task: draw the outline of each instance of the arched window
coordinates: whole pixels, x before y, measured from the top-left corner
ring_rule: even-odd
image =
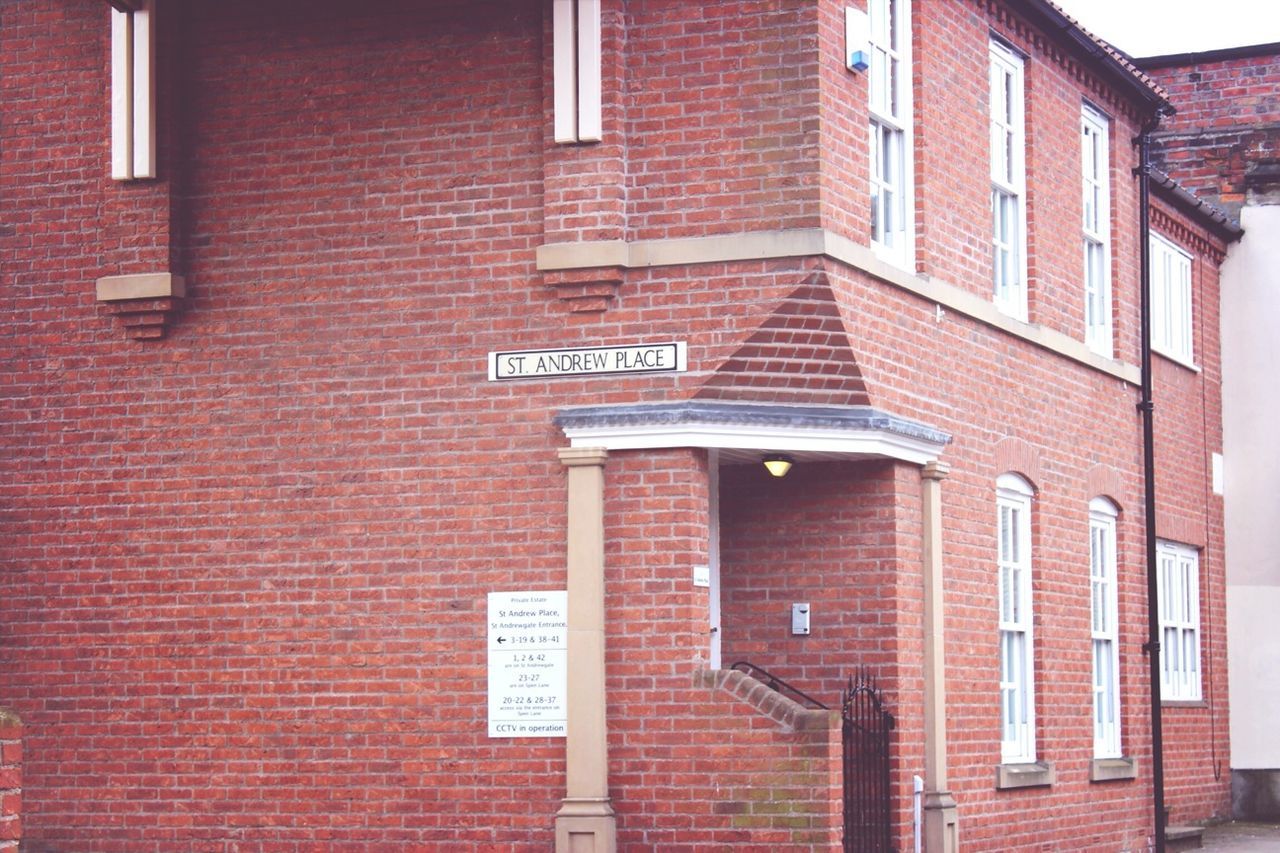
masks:
[[[1027,763],[1036,761],[1034,705],[1034,667],[1033,663],[1031,517],[1033,490],[1027,481],[1015,474],[1005,474],[997,479],[997,559],[1000,657],[1001,751],[1002,763]]]
[[[1112,502],[1104,498],[1094,498],[1089,505],[1091,630],[1093,680],[1094,758],[1116,758],[1121,756],[1120,694],[1118,679],[1119,664],[1116,535],[1117,509]]]

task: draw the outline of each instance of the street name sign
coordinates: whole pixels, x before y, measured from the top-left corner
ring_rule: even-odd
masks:
[[[648,344],[498,352],[490,352],[488,357],[489,381],[656,372],[683,372],[687,370],[687,345],[685,341]]]

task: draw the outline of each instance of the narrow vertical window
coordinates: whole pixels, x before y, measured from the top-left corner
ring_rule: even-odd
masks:
[[[1083,210],[1083,241],[1085,332],[1086,344],[1094,351],[1107,357],[1113,356],[1110,269],[1110,244],[1109,135],[1107,118],[1086,104],[1082,109],[1081,124],[1081,147]]]
[[[1094,758],[1115,758],[1121,756],[1120,702],[1118,670],[1119,662],[1117,603],[1116,523],[1117,513],[1113,504],[1101,497],[1090,502],[1090,579],[1093,688]]]
[[[1031,577],[1032,573],[1030,523],[1032,492],[1030,485],[1016,475],[1002,475],[997,482],[997,554],[1000,668],[1001,754],[1003,763],[1027,763],[1036,761],[1035,738]]]
[[[600,0],[553,0],[553,82],[554,138],[557,143],[600,141],[602,137],[602,68],[601,45],[602,29]]]
[[[153,6],[155,0],[132,0],[114,3],[110,12],[111,30],[111,177],[117,181],[156,177],[156,34]]]
[[[910,0],[868,0],[870,63],[868,71],[869,98],[871,226],[872,247],[885,259],[904,266],[910,264],[912,251],[911,150],[911,101]]]
[[[1151,325],[1151,347],[1169,357],[1187,364],[1193,364],[1192,322],[1191,256],[1164,237],[1152,234],[1150,249]]]
[[[1026,263],[1024,85],[1024,64],[1022,58],[1004,45],[993,41],[990,45],[989,83],[990,87],[990,116],[991,206],[993,226],[992,252],[994,280],[993,300],[1000,310],[1019,319],[1027,318]]]
[[[1201,696],[1199,656],[1199,552],[1192,547],[1160,540],[1157,544],[1159,621],[1161,629],[1161,692],[1164,700],[1199,700]]]

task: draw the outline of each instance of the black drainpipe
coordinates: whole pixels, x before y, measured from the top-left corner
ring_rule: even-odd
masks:
[[[1152,770],[1155,853],[1165,853],[1167,812],[1164,803],[1163,743],[1161,708],[1160,632],[1158,600],[1158,564],[1157,559],[1154,439],[1152,387],[1150,249],[1150,139],[1168,108],[1158,108],[1152,120],[1143,127],[1136,141],[1139,149],[1140,257],[1141,295],[1140,305],[1141,327],[1141,400],[1138,405],[1143,422],[1144,494],[1147,573],[1148,638],[1142,649],[1148,654],[1150,690],[1150,717],[1152,741]]]

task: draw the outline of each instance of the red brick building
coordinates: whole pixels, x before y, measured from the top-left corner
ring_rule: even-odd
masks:
[[[1270,392],[1280,352],[1273,330],[1280,315],[1280,293],[1274,274],[1280,259],[1280,43],[1143,59],[1142,67],[1166,86],[1180,109],[1153,137],[1156,165],[1201,196],[1233,214],[1248,234],[1232,247],[1222,267],[1221,309],[1223,388],[1226,575],[1230,657],[1231,753],[1233,812],[1238,818],[1280,820],[1280,744],[1274,735],[1280,691],[1270,675],[1280,663],[1280,644],[1271,628],[1280,599],[1279,531],[1272,522],[1270,484],[1280,473],[1280,457],[1273,435],[1280,404]]]
[[[676,2],[601,0],[301,2],[0,2],[0,263],[6,343],[0,420],[0,701],[22,717],[22,831],[30,850],[800,850],[841,844],[841,718],[726,667],[747,659],[835,709],[850,675],[873,673],[891,713],[888,836],[898,850],[922,834],[928,850],[1141,850],[1154,843],[1143,447],[1141,282],[1144,218],[1152,230],[1157,565],[1161,599],[1164,799],[1179,824],[1228,812],[1222,503],[1212,487],[1211,456],[1221,450],[1217,267],[1238,228],[1158,181],[1145,208],[1133,141],[1169,103],[1162,89],[1043,0]],[[568,660],[546,695],[494,676],[512,625],[493,603],[563,592],[544,628],[517,635]],[[534,706],[517,738],[499,720],[505,699]],[[794,463],[783,479],[758,464],[774,454]],[[911,818],[914,776],[923,779],[921,827]]]

